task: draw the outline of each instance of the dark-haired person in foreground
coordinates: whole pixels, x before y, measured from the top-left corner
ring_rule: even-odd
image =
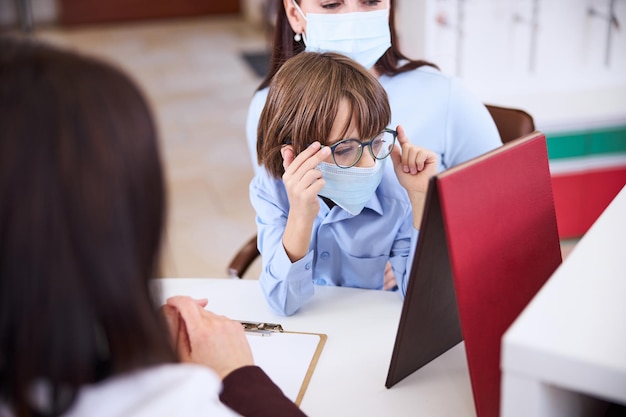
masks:
[[[254,362],[241,324],[205,310],[206,301],[182,297],[171,298],[159,313],[151,298],[150,278],[156,274],[165,215],[165,190],[155,127],[148,104],[134,82],[112,65],[34,41],[0,36],[0,417],[52,416],[304,416]]]

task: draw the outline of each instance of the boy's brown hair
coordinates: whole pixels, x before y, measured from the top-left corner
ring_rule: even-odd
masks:
[[[282,156],[280,150],[285,144],[292,144],[296,156],[315,140],[325,145],[342,138],[350,127],[350,123],[344,127],[342,137],[336,138],[329,138],[342,99],[347,99],[354,124],[361,137],[356,139],[369,140],[386,128],[391,119],[391,112],[386,92],[375,77],[359,64],[347,57],[334,53],[324,53],[304,52],[288,60],[275,75],[271,83],[266,103],[261,114],[257,132],[257,150],[259,164],[263,165],[271,176],[281,178],[284,172]]]

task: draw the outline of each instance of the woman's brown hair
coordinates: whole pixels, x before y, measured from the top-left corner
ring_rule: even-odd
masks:
[[[268,74],[257,89],[260,90],[266,88],[270,83],[274,76],[284,63],[305,50],[305,46],[303,41],[295,41],[294,38],[295,33],[291,27],[287,18],[283,0],[272,0],[276,2],[276,22],[274,28],[272,51],[272,55],[270,61]],[[437,68],[434,64],[424,60],[414,60],[407,57],[399,50],[395,25],[395,0],[390,0],[389,20],[391,39],[391,46],[375,65],[375,67],[379,74],[391,75],[391,76],[418,68],[425,65]],[[299,0],[292,0],[299,3]]]
[[[0,37],[0,245],[0,401],[8,405],[16,416],[60,415],[70,407],[80,387],[123,372],[177,360],[167,336],[167,330],[154,308],[149,283],[156,271],[165,211],[165,192],[155,127],[148,104],[136,84],[119,70],[103,62],[31,40]],[[43,409],[35,407],[29,394],[37,383],[48,389],[48,403]]]
[[[279,178],[284,172],[280,150],[285,144],[292,144],[296,156],[314,141],[326,144],[339,138],[329,138],[342,99],[347,99],[354,124],[362,139],[368,140],[378,134],[391,122],[391,112],[386,93],[375,77],[359,64],[341,54],[304,52],[287,61],[276,74],[270,85],[267,100],[260,117],[257,134],[257,149],[259,164],[263,165],[270,175]],[[349,129],[349,125],[344,127],[344,133]]]

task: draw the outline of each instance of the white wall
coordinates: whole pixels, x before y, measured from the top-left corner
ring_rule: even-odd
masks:
[[[626,1],[616,0],[615,14],[621,26],[620,30],[613,28],[607,63],[607,21],[589,12],[592,8],[599,14],[607,14],[609,0],[397,0],[398,30],[402,49],[411,57],[430,59],[446,72],[458,76],[485,102],[525,108],[533,114],[540,128],[559,129],[574,122],[591,125],[626,124],[626,30]]]

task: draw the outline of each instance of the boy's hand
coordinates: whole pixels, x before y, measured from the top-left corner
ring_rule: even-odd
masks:
[[[413,224],[416,229],[420,229],[426,195],[430,178],[437,174],[437,157],[435,153],[426,149],[417,146],[410,143],[402,127],[397,127],[399,147],[394,147],[391,155],[394,165],[395,172],[401,185],[406,189],[413,209]]]
[[[417,146],[411,143],[407,137],[402,127],[398,125],[397,129],[399,146],[394,147],[391,156],[396,174],[401,185],[406,189],[410,196],[415,193],[420,193],[425,194],[427,190],[430,177],[437,175],[437,157],[435,153],[429,150]]]
[[[326,159],[330,154],[330,148],[326,147],[320,149],[320,143],[316,141],[297,156],[294,156],[293,146],[289,145],[284,146],[281,150],[285,172],[282,178],[287,192],[290,205],[290,212],[296,213],[300,216],[312,221],[316,217],[320,207],[319,206],[318,194],[324,186],[325,182],[320,171],[316,169],[317,165]]]

